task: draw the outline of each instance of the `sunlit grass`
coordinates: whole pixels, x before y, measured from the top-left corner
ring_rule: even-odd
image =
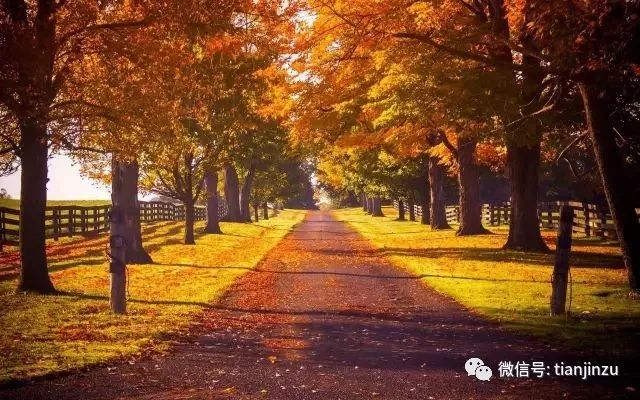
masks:
[[[71,205],[88,207],[95,206],[102,206],[111,204],[111,200],[105,200],[51,200],[47,201],[47,206],[69,206]],[[16,209],[20,209],[20,201],[17,199],[0,199],[0,207],[4,207]]]
[[[347,222],[369,240],[397,265],[406,268],[436,290],[453,298],[472,310],[517,331],[538,336],[552,343],[613,356],[637,356],[640,334],[637,328],[640,321],[640,301],[629,299],[626,275],[617,245],[582,237],[575,238],[571,260],[572,289],[571,304],[571,318],[549,316],[550,282],[554,259],[553,253],[545,254],[526,253],[500,250],[507,236],[507,227],[491,228],[492,234],[468,237],[455,237],[455,230],[433,231],[417,222],[402,222],[393,220],[397,217],[395,210],[385,207],[385,217],[374,218],[365,214],[359,209],[339,210],[335,212],[339,219]],[[555,231],[544,231],[544,239],[554,249]]]
[[[110,313],[108,296],[109,278],[107,262],[103,252],[106,245],[105,235],[90,240],[76,238],[50,244],[51,275],[56,287],[63,294],[55,296],[45,296],[14,294],[16,280],[0,282],[0,381],[35,376],[57,371],[76,368],[147,350],[163,350],[169,345],[167,338],[188,328],[198,314],[209,304],[216,301],[237,278],[254,268],[267,252],[303,218],[304,211],[284,211],[278,217],[255,224],[221,223],[224,235],[198,235],[195,246],[181,245],[183,231],[181,223],[166,222],[146,225],[144,229],[145,243],[156,264],[132,266],[128,268],[129,284],[128,315],[116,316]]]

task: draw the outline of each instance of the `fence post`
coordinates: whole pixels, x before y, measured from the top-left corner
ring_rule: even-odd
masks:
[[[86,213],[86,209],[82,208],[80,210],[81,228],[81,232],[82,234],[86,233],[87,229],[87,222]]]
[[[75,229],[75,220],[74,216],[75,214],[75,210],[71,207],[69,207],[68,212],[68,237],[72,237],[74,233]]]
[[[54,207],[52,210],[52,219],[53,237],[54,241],[58,241],[59,239],[59,226],[60,222],[59,220],[60,216],[59,207]]]
[[[0,252],[4,251],[3,250],[3,245],[5,238],[5,213],[1,208],[0,210]]]
[[[122,314],[126,313],[126,268],[125,217],[125,212],[123,208],[117,204],[111,207],[110,222],[110,239],[109,237],[110,251],[109,256],[111,260],[109,269],[110,275],[110,303],[112,311],[117,314]]]
[[[584,220],[585,228],[585,234],[588,238],[589,237],[591,236],[590,215],[589,205],[587,203],[583,203]]]
[[[556,247],[556,254],[552,279],[552,291],[550,303],[550,312],[552,316],[561,315],[565,313],[568,277],[570,267],[569,262],[572,240],[572,230],[574,215],[574,211],[572,207],[568,205],[562,205],[560,212],[560,217]]]
[[[600,220],[600,229],[599,233],[602,240],[605,240],[607,236],[606,233],[607,212],[604,207],[598,207]]]

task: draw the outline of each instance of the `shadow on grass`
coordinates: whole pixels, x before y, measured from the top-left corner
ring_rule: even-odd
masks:
[[[380,254],[392,256],[407,256],[433,259],[446,258],[451,258],[463,260],[480,261],[527,263],[552,267],[554,262],[554,254],[550,253],[538,253],[505,251],[493,248],[433,248],[423,249],[401,248],[392,248],[388,247],[379,250]],[[624,269],[622,257],[617,255],[596,254],[587,252],[576,251],[571,253],[571,265],[579,266],[581,268],[593,268]]]

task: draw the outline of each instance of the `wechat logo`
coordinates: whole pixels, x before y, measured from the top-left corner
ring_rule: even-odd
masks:
[[[466,361],[465,365],[465,369],[469,376],[475,376],[478,380],[485,381],[489,381],[492,375],[492,371],[490,367],[486,366],[483,361],[479,358],[471,358]]]

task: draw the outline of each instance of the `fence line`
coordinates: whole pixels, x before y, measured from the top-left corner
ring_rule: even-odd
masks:
[[[538,204],[538,216],[541,227],[553,229],[557,228],[560,220],[560,210],[563,205],[569,205],[574,211],[573,232],[581,233],[588,237],[597,236],[603,239],[617,240],[617,235],[612,217],[607,207],[600,207],[594,204],[572,201],[558,201],[554,202],[542,202]],[[496,226],[508,224],[510,219],[510,202],[495,204],[482,204],[482,222],[488,226]],[[459,223],[460,215],[458,205],[448,205],[446,209],[447,221],[454,224]],[[422,215],[422,206],[415,205],[415,212],[418,216]],[[394,201],[393,206],[398,209],[398,202]],[[409,209],[405,202],[404,208],[407,213]],[[640,208],[635,210],[640,218]]]
[[[47,206],[45,210],[45,237],[57,240],[61,237],[83,235],[98,234],[109,230],[109,213],[112,205],[92,206],[63,205],[65,206]],[[146,223],[160,221],[183,221],[185,217],[185,209],[184,205],[162,202],[139,202],[140,218],[141,222]],[[12,246],[18,246],[20,210],[0,206],[0,252],[5,245]],[[206,219],[206,207],[196,205],[195,212],[196,221]],[[223,218],[227,215],[228,209],[225,201],[220,201],[218,208],[218,218]]]

